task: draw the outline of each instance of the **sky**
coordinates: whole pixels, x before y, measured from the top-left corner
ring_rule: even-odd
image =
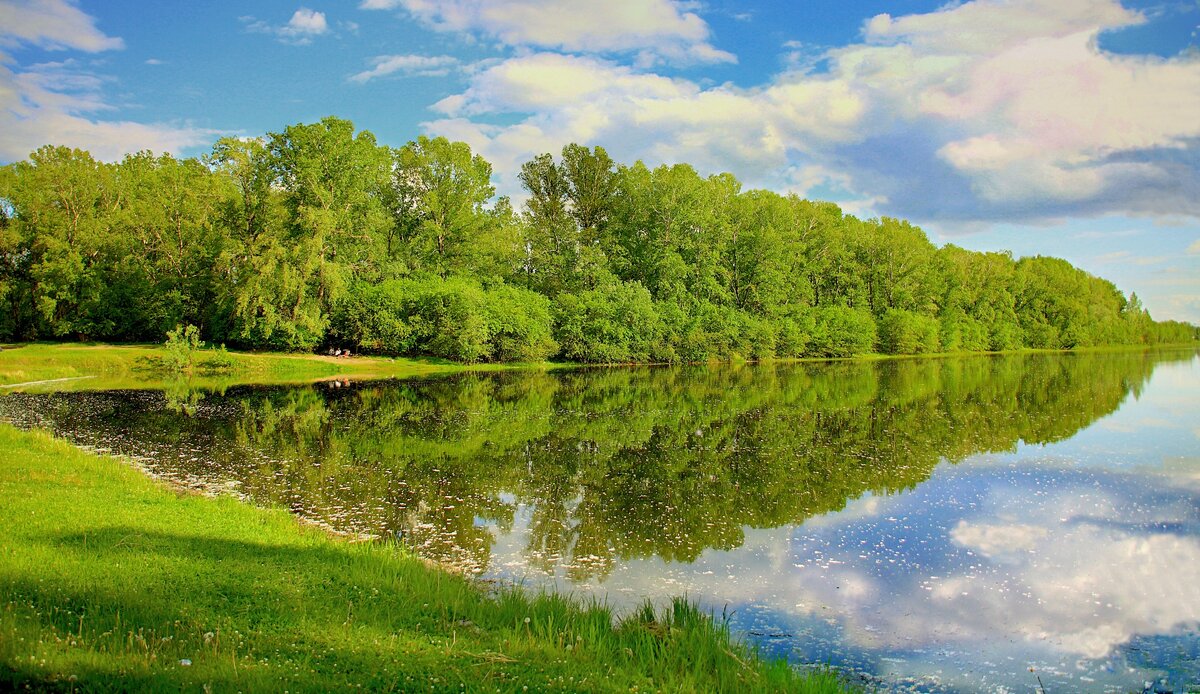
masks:
[[[746,186],[834,201],[858,217],[898,216],[921,226],[936,244],[1060,257],[1139,296],[1155,318],[1200,322],[1200,0],[974,0],[969,2],[842,0],[732,2],[728,0],[209,0],[0,0],[0,163],[22,160],[43,143],[81,147],[108,161],[142,149],[198,157],[221,135],[257,136],[331,115],[347,119],[394,147],[427,133],[467,142],[493,164],[498,191],[521,200],[517,171],[523,161],[571,142],[603,146],[620,163],[690,163],[703,174],[732,171]]]

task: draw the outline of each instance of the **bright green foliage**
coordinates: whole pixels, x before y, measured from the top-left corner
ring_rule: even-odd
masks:
[[[394,184],[398,202],[395,222],[399,228],[401,237],[407,240],[412,264],[433,271],[442,276],[472,268],[480,255],[491,249],[481,241],[493,233],[493,222],[485,212],[485,204],[495,193],[490,181],[491,165],[478,155],[473,155],[465,143],[422,136],[395,152]]]
[[[203,347],[198,328],[190,324],[185,326],[181,325],[168,332],[164,348],[162,363],[165,369],[174,372],[191,372],[198,351]]]
[[[105,315],[103,302],[104,274],[119,255],[114,247],[120,241],[108,232],[109,220],[119,205],[119,198],[114,185],[112,168],[97,162],[86,152],[70,148],[45,146],[33,153],[28,161],[10,165],[0,196],[10,204],[15,213],[14,225],[18,236],[17,254],[28,254],[20,263],[25,280],[17,291],[22,293],[24,324],[16,328],[17,334],[56,337],[106,335],[114,329],[113,321]]]
[[[521,265],[521,276],[525,284],[549,296],[553,296],[564,290],[578,289],[576,268],[582,249],[575,224],[568,212],[569,184],[562,169],[549,154],[543,154],[523,165],[519,177],[529,196],[525,204],[524,232],[523,237],[524,255]]]
[[[572,143],[563,149],[561,165],[549,154],[541,154],[523,165],[519,177],[529,196],[526,202],[520,274],[524,284],[552,297],[561,292],[576,292],[609,283],[613,280],[603,238],[611,210],[617,181],[613,162],[602,148],[589,149]]]
[[[593,245],[599,242],[610,217],[617,186],[617,178],[614,170],[615,164],[602,147],[595,147],[591,150],[577,144],[569,144],[562,149],[562,170],[568,184],[568,196],[570,200],[570,214],[579,229],[584,245]]]
[[[107,165],[76,149],[43,147],[25,161],[0,168],[0,339],[62,338],[158,341],[178,323],[195,324],[206,339],[246,347],[307,351],[334,345],[387,353],[436,355],[471,361],[555,357],[586,361],[692,361],[845,356],[870,352],[913,353],[1080,347],[1196,341],[1194,325],[1154,322],[1135,298],[1061,260],[973,252],[951,245],[935,249],[922,230],[900,219],[855,219],[834,205],[748,189],[728,173],[703,177],[691,165],[616,165],[603,148],[567,144],[558,160],[547,152],[523,164],[518,176],[528,195],[520,212],[494,193],[491,165],[461,142],[423,136],[394,151],[343,119],[327,118],[318,123],[292,125],[261,140],[220,139],[203,162],[141,153]]]
[[[305,246],[305,283],[322,311],[327,311],[344,293],[351,277],[370,277],[377,274],[384,230],[392,223],[382,203],[384,189],[390,184],[391,158],[388,149],[377,146],[371,133],[363,131],[355,135],[353,124],[345,120],[327,118],[317,124],[288,126],[282,133],[272,135],[268,143],[268,163],[276,183],[282,187],[284,205],[288,215],[284,238],[286,243]]]
[[[578,361],[608,363],[645,362],[651,360],[658,337],[660,322],[649,292],[638,283],[617,282],[603,287],[574,294],[560,295],[555,305],[556,338],[566,359]]]
[[[216,223],[218,209],[228,194],[227,182],[212,175],[197,159],[178,160],[168,155],[156,157],[146,152],[129,156],[113,168],[114,182],[122,201],[108,220],[115,257],[107,269],[102,299],[112,326],[110,333],[118,339],[129,340],[162,334],[179,323],[202,324],[209,315],[214,283],[212,276],[215,260],[224,249],[225,241]]]
[[[839,306],[829,306],[816,309],[814,322],[807,353],[815,356],[830,357],[848,357],[867,353],[871,351],[876,341],[876,330],[875,321],[871,314],[865,310]]]
[[[878,344],[881,352],[893,354],[915,354],[937,352],[940,347],[940,325],[935,318],[902,309],[888,309],[878,323]],[[963,319],[964,323],[970,319]]]
[[[334,336],[360,349],[389,354],[428,354],[465,362],[488,361],[537,361],[545,359],[557,351],[557,344],[551,336],[550,302],[543,295],[499,282],[485,287],[470,278],[429,276],[424,278],[387,281],[376,285],[362,284],[357,286],[334,313]]]

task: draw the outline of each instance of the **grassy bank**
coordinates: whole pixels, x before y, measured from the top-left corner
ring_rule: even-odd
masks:
[[[51,344],[37,343],[21,345],[5,345],[0,353],[0,393],[14,389],[56,389],[165,388],[183,380],[196,387],[218,389],[237,383],[278,384],[334,378],[365,379],[413,376],[456,371],[513,368],[505,365],[464,365],[444,360],[371,357],[338,358],[320,355],[229,352],[232,367],[219,373],[198,372],[184,377],[166,374],[146,367],[164,356],[164,348],[155,345]]]
[[[324,691],[361,687],[383,691],[543,691],[616,690],[719,691],[745,690],[836,691],[839,683],[829,675],[801,676],[780,663],[764,664],[744,647],[731,643],[725,630],[682,602],[629,616],[614,627],[609,610],[582,606],[560,597],[531,598],[509,590],[490,596],[479,585],[435,569],[391,546],[342,541],[301,525],[285,511],[257,509],[231,498],[211,498],[175,492],[120,461],[84,452],[45,434],[0,425],[0,624],[0,689],[123,690]]]
[[[169,375],[146,368],[146,364],[162,358],[165,349],[156,345],[63,344],[35,343],[22,345],[5,345],[0,352],[0,394],[13,390],[93,390],[127,388],[177,389],[182,388],[220,390],[232,385],[245,383],[266,384],[304,383],[322,379],[342,378],[351,380],[407,377],[467,370],[496,370],[531,367],[527,364],[481,364],[467,365],[436,358],[334,357],[302,354],[229,352],[233,367],[222,373],[196,373],[184,376]],[[815,358],[779,360],[783,362],[866,361],[956,357],[1022,353],[1119,352],[1152,349],[1197,349],[1195,344],[1178,345],[1095,347],[1069,351],[1024,349],[1011,352],[963,352],[910,355],[869,354],[837,359]],[[531,366],[551,368],[569,365],[541,363]]]

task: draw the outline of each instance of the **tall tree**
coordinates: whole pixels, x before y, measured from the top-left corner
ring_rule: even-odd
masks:
[[[562,149],[562,171],[568,184],[567,194],[570,199],[570,213],[579,228],[584,243],[590,245],[599,241],[612,211],[613,200],[616,193],[617,180],[614,162],[602,147],[596,146],[590,150],[586,147],[572,143]]]
[[[423,136],[396,151],[393,183],[397,192],[397,222],[405,231],[414,261],[444,276],[455,270],[468,268],[471,256],[479,251],[478,237],[490,229],[484,205],[495,193],[490,181],[491,165],[479,155],[473,155],[467,143],[449,141],[444,137],[430,138]]]
[[[110,265],[104,295],[114,321],[114,336],[123,339],[158,340],[177,325],[188,323],[204,327],[214,298],[212,273],[216,257],[223,251],[223,234],[218,212],[230,190],[199,161],[143,152],[128,156],[114,168],[114,181],[121,195],[121,204],[112,221],[112,241],[119,254]]]
[[[271,168],[276,182],[283,190],[285,206],[289,214],[289,231],[292,239],[308,241],[319,257],[316,293],[323,306],[328,306],[342,296],[349,275],[369,276],[376,272],[387,226],[392,222],[383,204],[382,193],[390,183],[391,159],[389,149],[378,145],[370,131],[356,133],[350,121],[326,117],[319,123],[288,126],[282,133],[272,134],[268,144]]]

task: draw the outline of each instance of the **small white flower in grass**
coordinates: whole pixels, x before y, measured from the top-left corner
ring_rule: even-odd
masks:
[[[524,623],[528,625],[531,621],[530,617],[525,617],[524,619]]]
[[[184,658],[186,659],[181,659],[179,662],[181,666],[191,666],[193,662],[189,659]]]

